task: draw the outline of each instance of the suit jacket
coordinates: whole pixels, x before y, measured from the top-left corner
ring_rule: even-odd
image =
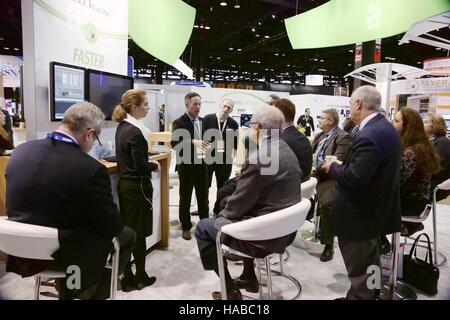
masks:
[[[324,151],[324,158],[328,155],[332,155],[337,157],[339,161],[344,161],[347,155],[349,149],[352,143],[351,137],[348,133],[337,127],[331,136],[330,136]],[[321,141],[325,138],[325,132],[322,131],[315,136],[312,145],[312,150],[313,154],[315,153],[319,143]],[[316,177],[319,178],[319,182],[327,179],[325,172],[319,168],[316,168]]]
[[[159,168],[156,164],[148,162],[148,144],[141,131],[133,125],[123,120],[118,126],[115,136],[116,150],[116,154],[119,176],[122,177],[132,177],[147,176],[151,177],[151,172]]]
[[[432,141],[440,158],[441,170],[436,174],[432,176],[431,185],[431,191],[433,192],[435,187],[442,182],[450,178],[450,139],[444,136],[439,136],[441,137],[437,137]],[[437,193],[437,199],[438,201],[443,199],[450,195],[450,191],[440,190]]]
[[[300,182],[301,171],[296,157],[294,153],[284,141],[273,138],[273,139],[264,140],[261,144],[258,152],[253,152],[247,161],[243,166],[241,174],[238,181],[236,191],[229,197],[225,209],[220,212],[216,218],[215,225],[218,230],[224,225],[235,222],[260,216],[286,208],[295,204],[301,201],[301,180]],[[251,242],[255,247],[270,252],[283,252],[286,246],[290,244],[295,237],[295,233],[277,239],[255,242]],[[269,165],[262,165],[257,156],[260,151],[263,154],[268,154],[273,157],[278,157],[279,168],[276,174],[268,175],[263,175],[262,170]],[[237,247],[232,243],[227,244],[235,248]],[[279,149],[275,148],[277,143],[279,143]]]
[[[315,131],[314,122],[313,117],[309,115],[307,120],[306,115],[301,115],[297,121],[297,123],[300,127],[305,129],[305,135],[310,136],[311,136],[311,131]]]
[[[85,288],[95,283],[103,282],[105,278],[105,265],[107,256],[110,250],[112,238],[120,233],[123,227],[122,219],[113,200],[110,180],[106,167],[82,151],[79,146],[48,139],[41,139],[28,142],[21,145],[13,152],[6,171],[6,192],[7,216],[13,221],[57,228],[59,236],[60,249],[55,252],[53,256],[64,270],[70,265],[78,265],[81,269],[81,285]],[[23,270],[9,270],[21,274]],[[35,274],[42,270],[34,270]]]
[[[400,176],[402,153],[400,138],[392,124],[383,115],[379,114],[368,122],[353,143],[342,166],[334,163],[330,166],[330,177],[337,181],[335,204],[332,219],[336,235],[342,238],[350,240],[366,240],[375,238],[381,235],[389,234],[400,231],[401,218],[400,203]]]
[[[177,165],[190,165],[197,164],[201,165],[205,163],[202,159],[197,159],[196,149],[192,143],[191,139],[202,139],[205,129],[203,118],[199,117],[201,128],[202,137],[198,137],[198,135],[195,131],[194,126],[191,120],[185,112],[181,117],[177,119],[173,122],[172,133],[172,140],[171,142],[172,146],[175,150],[177,158]],[[189,162],[182,161],[185,151],[190,152],[190,157],[185,160],[189,160]]]
[[[300,132],[293,126],[289,126],[283,130],[280,138],[287,143],[296,156],[300,166],[302,174],[301,182],[309,180],[311,172],[312,166],[312,149],[311,144],[306,136]]]

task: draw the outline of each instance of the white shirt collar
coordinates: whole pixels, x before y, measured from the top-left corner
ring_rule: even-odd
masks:
[[[54,131],[62,134],[70,138],[75,142],[78,144],[79,144],[77,140],[71,135],[66,132],[60,130],[56,130]]]
[[[363,120],[359,126],[359,131],[361,131],[369,121],[375,117],[380,113],[376,112],[374,113],[373,113],[368,116]]]
[[[151,130],[147,128],[141,120],[138,120],[129,114],[127,114],[127,118],[123,121],[125,121],[129,123],[138,128],[141,132],[144,138],[145,138],[148,144],[149,141],[149,136],[151,132]]]

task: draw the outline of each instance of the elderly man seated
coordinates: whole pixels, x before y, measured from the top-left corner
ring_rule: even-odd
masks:
[[[236,190],[229,198],[226,207],[214,218],[200,220],[195,233],[204,270],[214,270],[218,275],[217,253],[215,243],[217,232],[224,225],[260,216],[286,208],[301,201],[300,186],[301,169],[295,155],[288,145],[278,137],[284,123],[284,116],[279,110],[272,106],[264,106],[257,110],[251,120],[251,137],[259,146],[257,150],[250,150],[249,158],[243,166]],[[296,234],[295,232],[287,236],[276,239],[261,241],[240,241],[225,235],[223,240],[224,244],[245,254],[255,257],[264,257],[270,253],[282,253],[294,240]],[[251,292],[257,292],[258,284],[254,270],[253,259],[245,259],[243,273],[237,280],[232,279],[225,264],[225,278],[229,300],[238,300],[243,298],[238,288],[244,288]],[[221,299],[221,292],[213,292],[213,299]]]

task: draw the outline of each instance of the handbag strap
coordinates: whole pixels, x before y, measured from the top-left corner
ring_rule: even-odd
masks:
[[[425,236],[427,240],[428,249],[425,261],[426,263],[428,260],[428,256],[430,259],[430,264],[433,265],[433,261],[432,254],[431,244],[429,236],[426,233],[422,233],[416,238],[412,247],[409,253],[409,257],[411,258],[414,251],[414,256],[417,260],[417,250],[418,242],[422,236]]]

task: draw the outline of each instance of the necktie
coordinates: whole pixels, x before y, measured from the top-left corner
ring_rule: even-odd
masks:
[[[322,165],[323,161],[323,159],[319,159],[319,157],[326,141],[327,140],[325,136],[318,144],[315,152],[313,157],[314,163],[312,164],[316,167],[318,167]]]

